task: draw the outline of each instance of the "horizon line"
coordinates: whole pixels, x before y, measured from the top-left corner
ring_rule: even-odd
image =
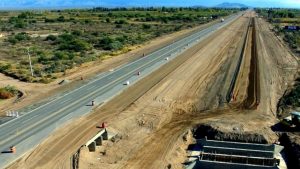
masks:
[[[71,6],[67,5],[67,6],[39,6],[17,7],[1,7],[0,5],[0,11],[20,10],[58,10],[77,9],[84,9],[103,8],[112,8],[110,9],[117,8],[140,8],[138,7],[145,8],[152,8],[150,7],[157,8],[165,7],[168,8],[181,8],[179,7],[187,8],[191,7],[195,8],[221,8],[223,7],[211,6],[198,5],[184,6],[180,6],[156,5],[150,6],[146,5],[134,6],[136,5],[128,6],[130,5],[126,6],[119,5],[119,6],[106,5],[101,6],[89,5],[77,5]],[[300,9],[300,7],[266,7],[252,6],[244,5],[248,8],[268,8],[295,9]],[[222,9],[226,9],[226,6],[225,8]]]

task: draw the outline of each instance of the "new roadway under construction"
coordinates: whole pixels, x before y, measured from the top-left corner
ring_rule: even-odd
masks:
[[[30,140],[31,144],[19,154],[1,154],[0,159],[6,160],[5,165],[11,164],[8,168],[73,168],[72,159],[74,154],[80,149],[79,162],[79,168],[171,168],[182,168],[182,164],[186,159],[185,151],[190,143],[191,137],[187,133],[200,124],[208,125],[220,132],[222,137],[234,138],[238,132],[240,141],[250,142],[259,138],[268,143],[274,142],[278,137],[269,129],[276,121],[275,111],[277,102],[286,88],[288,83],[292,81],[297,70],[297,60],[274,34],[270,30],[269,25],[252,11],[248,11],[226,18],[224,22],[217,23],[194,34],[163,48],[132,63],[120,67],[113,71],[99,76],[95,81],[40,108],[15,120],[2,125],[0,131],[0,147],[3,152],[12,144],[23,146]],[[108,142],[93,152],[88,152],[87,148],[82,146],[100,130],[96,127],[105,121],[108,125],[107,131],[111,131],[117,135],[114,142]],[[55,125],[61,118],[68,122],[61,127]],[[52,133],[39,136],[40,131]],[[54,125],[50,131],[45,128]],[[94,101],[96,106],[88,106]],[[129,80],[129,85],[122,85]],[[92,112],[83,116],[84,112]],[[16,161],[19,156],[23,157]]]

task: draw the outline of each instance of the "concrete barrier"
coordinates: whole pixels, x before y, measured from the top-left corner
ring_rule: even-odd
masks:
[[[96,150],[96,142],[94,141],[92,142],[88,145],[88,147],[90,152],[95,152]]]
[[[203,139],[199,139],[197,140],[197,144],[199,144],[203,146],[223,147],[233,148],[240,149],[258,150],[263,151],[272,151],[272,153],[275,149],[275,145],[259,144],[249,143],[231,142],[224,141],[208,140],[205,138]]]
[[[192,163],[185,168],[217,169],[278,169],[278,165],[279,163],[278,159],[274,159],[274,152],[278,153],[282,150],[282,146],[262,144],[245,143],[224,141],[208,140],[206,138],[202,139],[198,139],[197,143],[200,147],[200,152],[199,160],[196,160],[196,164]]]
[[[258,157],[269,158],[273,158],[274,156],[274,152],[272,151],[262,151],[258,150],[244,149],[233,148],[223,147],[203,146],[203,152],[207,153],[224,154],[236,155],[243,156]]]
[[[233,155],[217,154],[207,153],[203,153],[200,158],[200,160],[214,161],[232,163],[246,164],[253,165],[269,166],[273,166],[277,165],[278,161],[277,159],[273,158],[265,158],[255,157],[243,156]]]
[[[96,141],[96,145],[99,146],[101,146],[103,141],[103,136],[98,137],[95,141]]]
[[[266,166],[256,165],[242,164],[238,164],[223,162],[211,161],[201,160],[196,162],[198,163],[192,167],[195,169],[199,168],[204,169],[278,169],[278,167],[276,166]]]
[[[106,129],[105,128],[99,132],[85,144],[83,145],[89,148],[89,151],[94,152],[96,150],[96,146],[98,146],[102,145],[103,140],[108,140],[108,133]]]

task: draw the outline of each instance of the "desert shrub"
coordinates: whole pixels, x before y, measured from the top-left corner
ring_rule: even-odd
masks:
[[[7,41],[12,44],[15,44],[19,41],[13,37],[8,37]]]
[[[289,94],[284,97],[284,101],[285,105],[287,105],[295,107],[300,107],[300,85],[298,84]]]
[[[57,37],[53,35],[49,35],[46,37],[46,41],[53,41],[57,40]]]
[[[106,50],[119,50],[123,48],[123,44],[122,43],[118,41],[115,41],[111,43],[107,46]]]
[[[58,51],[59,52],[55,52],[53,58],[52,56],[52,60],[65,60],[69,58],[66,52]]]
[[[8,99],[15,96],[16,94],[17,96],[18,90],[13,86],[9,86],[8,84],[8,86],[1,88],[0,89],[0,99]]]
[[[58,22],[65,22],[65,17],[63,16],[61,16],[56,19]]]
[[[115,24],[127,24],[128,22],[126,20],[122,19],[115,21]]]
[[[44,21],[46,23],[54,23],[56,21],[53,19],[45,18]]]
[[[10,64],[0,64],[0,72],[6,71],[7,70],[11,68],[13,66]]]
[[[83,34],[82,31],[78,30],[74,30],[72,33],[72,35],[79,36],[81,36]]]
[[[12,18],[9,18],[8,22],[14,26],[16,28],[23,28],[27,27],[28,24],[26,20],[22,18],[14,17],[10,17]]]
[[[71,41],[67,41],[65,42],[60,44],[59,46],[59,50],[71,50],[77,52],[86,51],[84,50],[89,50],[91,47],[91,45],[85,41],[80,39],[76,39]]]
[[[21,41],[25,41],[30,40],[30,36],[26,33],[24,32],[20,32],[22,33],[19,33],[15,35],[8,37],[7,41],[11,43],[11,44],[15,44]]]
[[[88,42],[82,39],[79,39],[79,37],[76,37],[72,34],[68,34],[66,33],[59,36],[57,42],[59,45],[58,49],[61,50],[69,50],[77,52],[81,52],[83,51],[90,50],[91,46]]]
[[[30,38],[30,37],[27,33],[23,32],[16,34],[14,38],[19,41],[29,40]]]
[[[117,28],[121,28],[124,27],[120,24],[117,24],[116,27]]]
[[[52,80],[52,78],[50,78],[44,77],[40,79],[39,82],[42,83],[46,84],[51,82]]]
[[[26,24],[28,23],[22,20],[18,20],[15,24],[14,27],[17,28],[23,28],[27,27],[28,24]]]
[[[150,29],[151,27],[152,26],[148,24],[144,24],[142,25],[143,29]]]

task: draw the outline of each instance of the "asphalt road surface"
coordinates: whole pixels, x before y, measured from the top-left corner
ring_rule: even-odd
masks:
[[[98,105],[109,99],[124,90],[129,85],[123,85],[128,81],[133,82],[141,79],[143,74],[149,74],[160,66],[167,63],[169,59],[171,59],[175,57],[214,32],[235,20],[241,13],[230,16],[224,22],[220,22],[173,43],[158,50],[135,61],[122,66],[113,71],[107,73],[102,76],[98,76],[95,80],[77,89],[62,96],[39,107],[17,118],[0,125],[0,151],[4,152],[9,150],[9,147],[13,145],[17,147],[17,154],[3,153],[0,154],[0,168],[3,168],[14,161],[19,157],[39,143],[45,138],[45,134],[30,140],[31,145],[21,144],[23,142],[34,136],[37,136],[46,129],[55,124],[62,118],[68,117],[68,120],[75,118],[74,112],[81,111],[81,115],[88,113],[92,110],[91,102],[95,99],[95,105]],[[47,129],[48,134],[52,132],[56,128]],[[136,74],[141,71],[141,76]]]

